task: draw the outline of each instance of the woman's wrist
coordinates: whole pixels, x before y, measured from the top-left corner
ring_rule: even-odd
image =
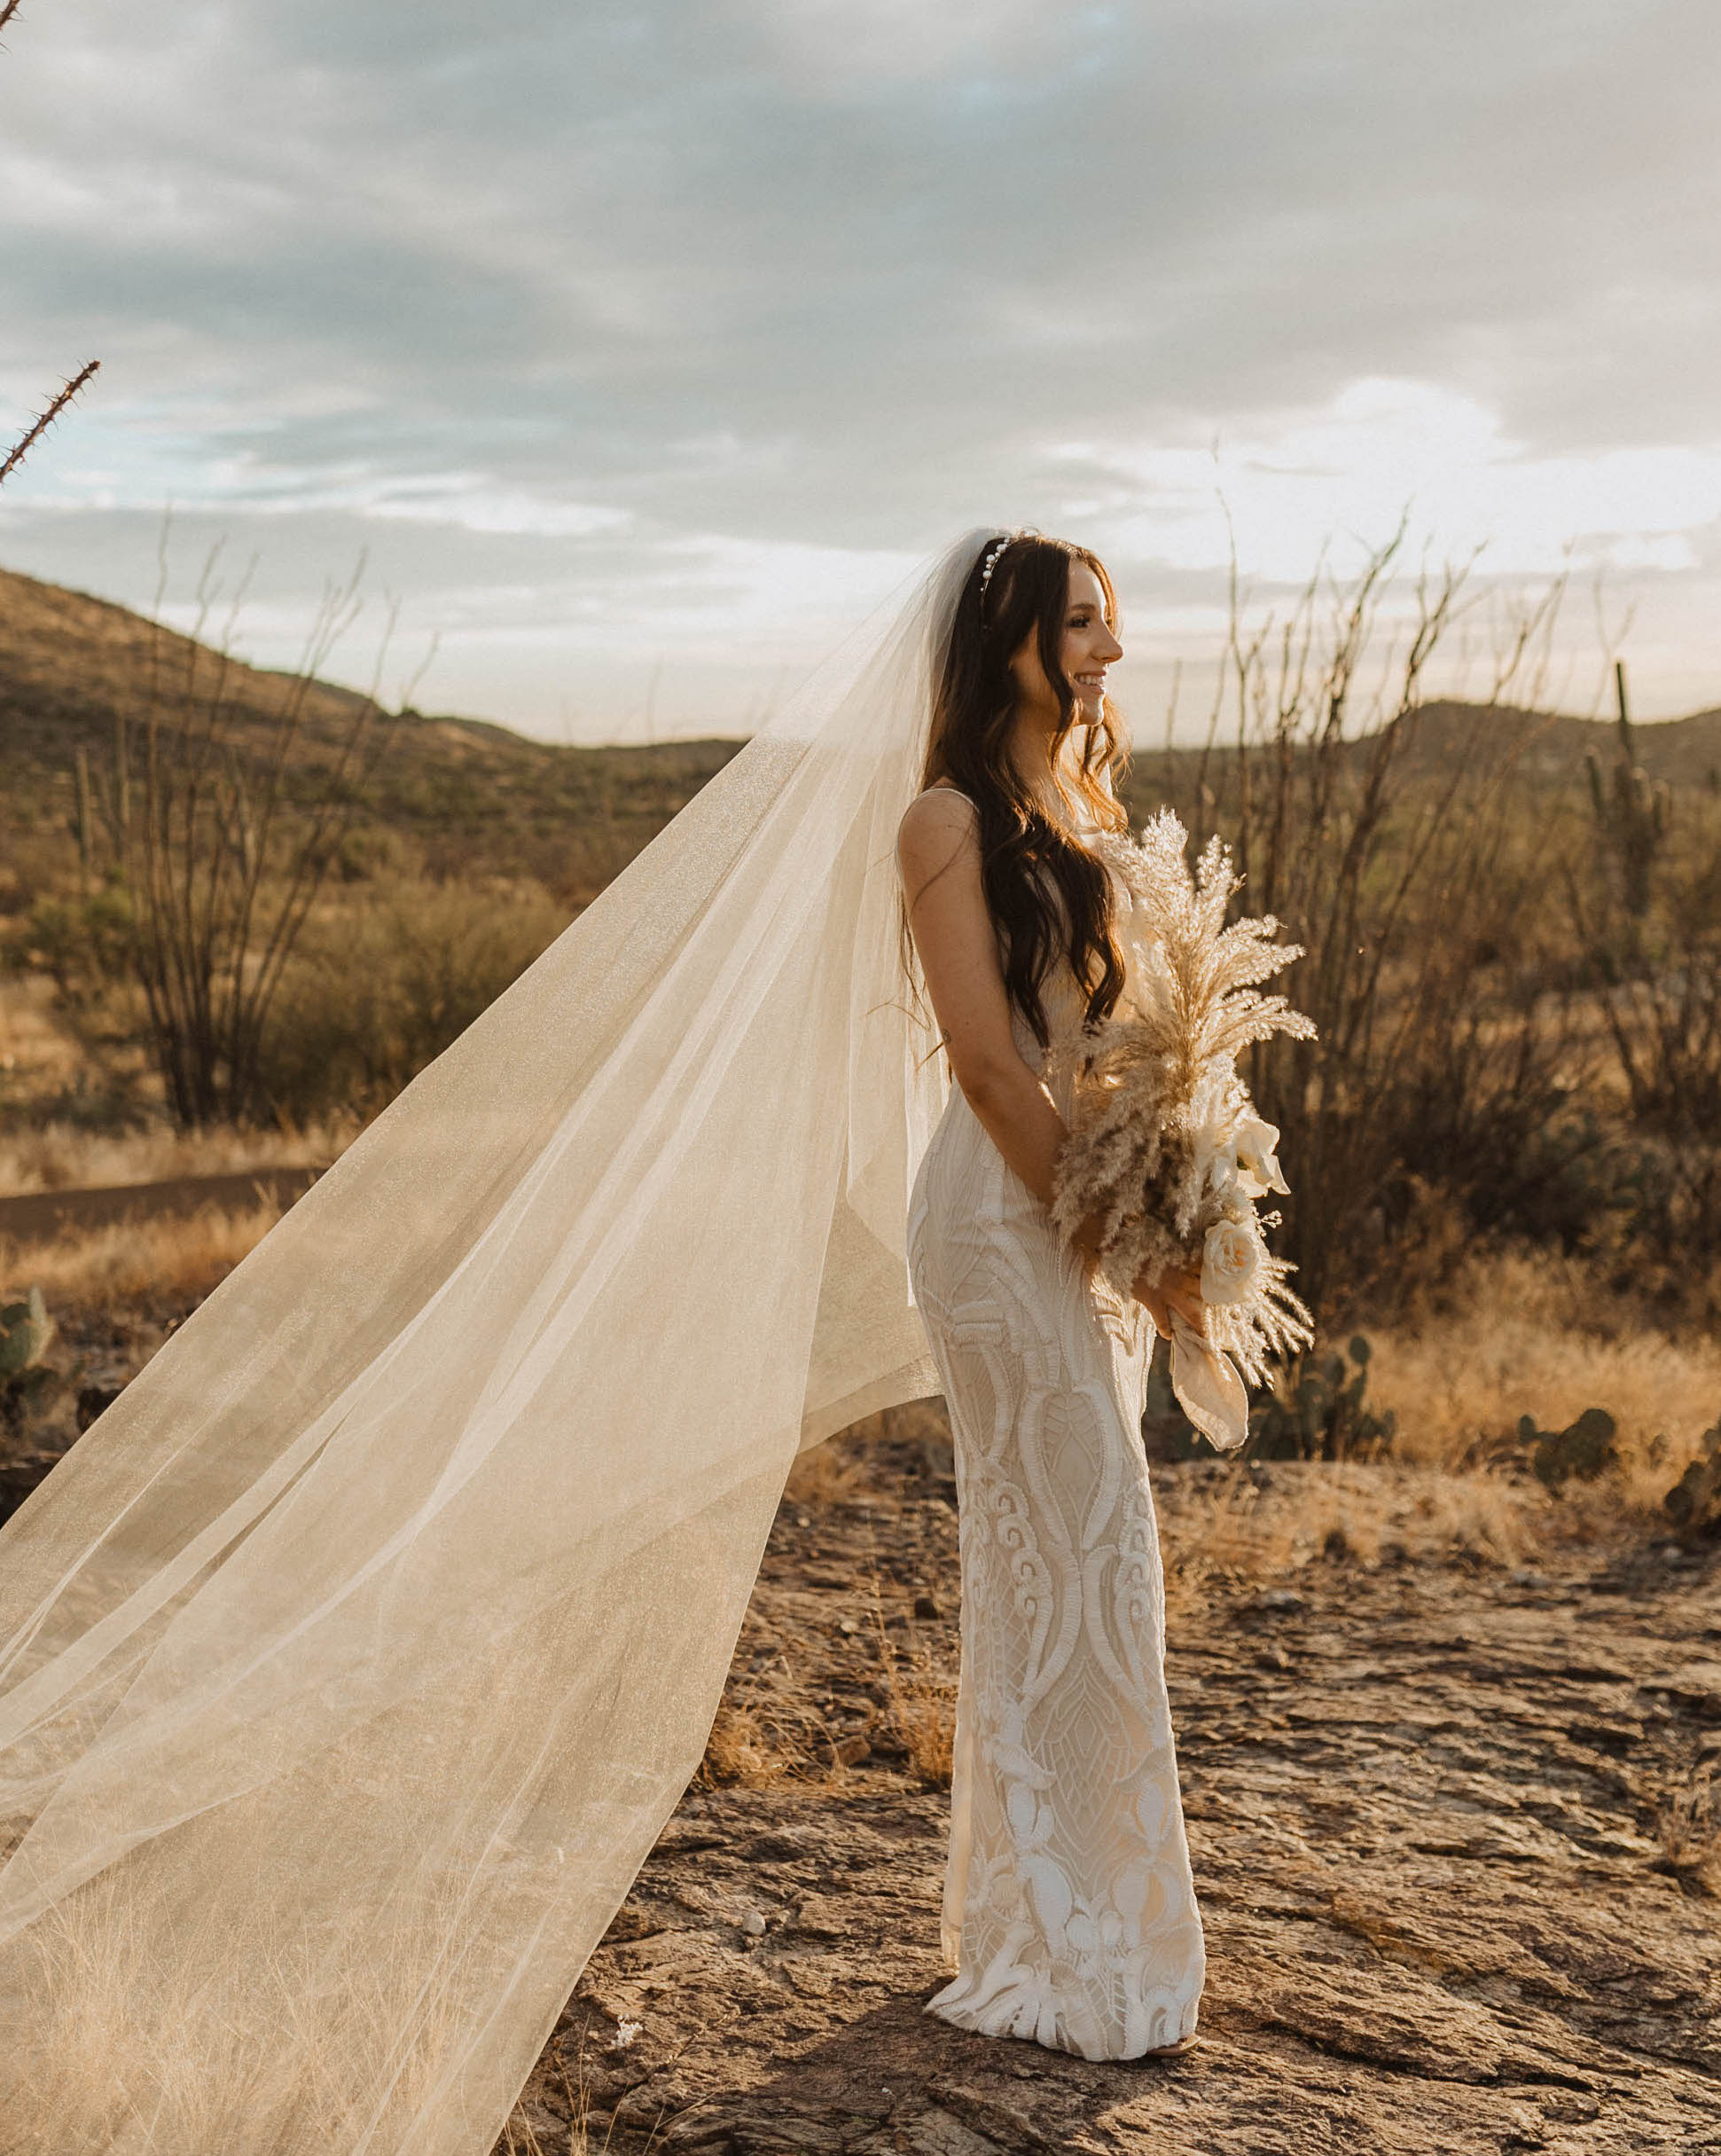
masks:
[[[1101,1256],[1106,1217],[1101,1213],[1094,1211],[1083,1219],[1070,1238],[1071,1248],[1081,1260],[1091,1268],[1098,1265]]]

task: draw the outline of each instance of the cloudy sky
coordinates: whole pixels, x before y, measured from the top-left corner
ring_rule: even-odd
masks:
[[[325,584],[363,561],[372,607],[331,670],[364,678],[385,594],[398,600],[397,675],[438,642],[417,701],[575,740],[740,729],[928,552],[976,521],[1033,523],[1099,545],[1123,590],[1133,711],[1156,734],[1171,663],[1183,660],[1191,717],[1222,627],[1228,519],[1254,605],[1279,605],[1326,548],[1341,566],[1410,512],[1413,554],[1480,556],[1478,592],[1570,575],[1552,685],[1569,709],[1594,704],[1606,639],[1620,631],[1644,717],[1721,704],[1721,9],[1708,0],[212,0],[167,11],[108,0],[27,0],[0,54],[0,426],[18,423],[53,378],[98,355],[98,382],[0,499],[0,564],[146,604],[165,549],[168,608],[184,619],[212,545],[228,589],[254,560],[238,641],[268,663],[292,659]]]

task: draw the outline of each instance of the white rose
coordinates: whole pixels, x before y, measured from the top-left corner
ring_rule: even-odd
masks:
[[[1201,1290],[1203,1301],[1213,1305],[1231,1305],[1243,1301],[1251,1290],[1263,1257],[1263,1243],[1253,1224],[1224,1219],[1209,1230],[1204,1243]]]
[[[1262,1197],[1269,1191],[1289,1194],[1275,1151],[1280,1135],[1278,1128],[1257,1117],[1249,1117],[1239,1128],[1232,1145],[1241,1190],[1251,1198]]]

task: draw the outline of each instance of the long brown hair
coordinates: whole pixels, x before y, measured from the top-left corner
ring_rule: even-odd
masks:
[[[1116,628],[1116,596],[1104,565],[1089,549],[1032,533],[1009,537],[981,590],[984,563],[1006,535],[999,534],[978,555],[960,595],[934,696],[931,728],[921,786],[946,778],[978,808],[983,890],[991,916],[1004,935],[1005,990],[1044,1048],[1050,1036],[1039,991],[1056,956],[1066,954],[1086,997],[1089,1023],[1110,1015],[1124,984],[1123,960],[1115,937],[1112,881],[1100,862],[1046,815],[1016,772],[1007,751],[1019,695],[1009,659],[1032,634],[1061,715],[1050,747],[1054,766],[1080,708],[1060,662],[1072,563],[1088,566],[1101,585],[1107,624]],[[1128,814],[1102,783],[1108,772],[1119,778],[1128,763],[1107,703],[1098,724],[1089,726],[1072,780],[1102,826],[1127,830]]]

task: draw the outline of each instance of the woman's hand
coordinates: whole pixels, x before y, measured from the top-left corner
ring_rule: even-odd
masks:
[[[1087,1276],[1091,1279],[1100,1262],[1100,1248],[1106,1217],[1099,1211],[1086,1217],[1071,1238],[1071,1248]]]
[[[1171,1337],[1173,1313],[1181,1315],[1194,1332],[1205,1334],[1205,1308],[1200,1291],[1201,1274],[1197,1268],[1185,1267],[1150,1278],[1145,1274],[1138,1276],[1131,1291],[1148,1310],[1160,1337]]]

